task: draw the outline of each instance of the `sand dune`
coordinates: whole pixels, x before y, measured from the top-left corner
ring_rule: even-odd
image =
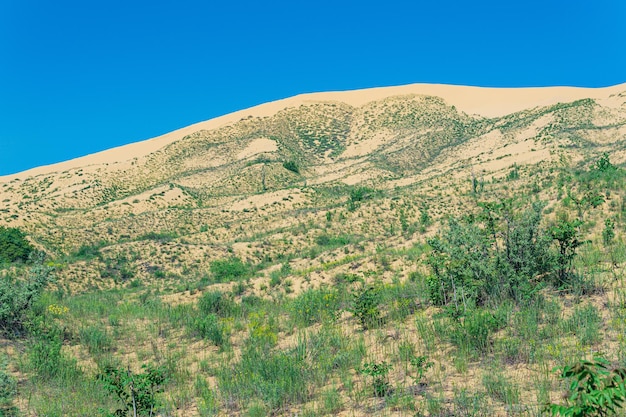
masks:
[[[316,93],[304,94],[256,106],[192,125],[158,137],[111,149],[59,163],[35,168],[15,174],[0,177],[0,182],[7,182],[16,178],[21,178],[97,165],[118,163],[145,156],[196,131],[214,129],[237,121],[248,116],[259,117],[270,116],[283,109],[309,103],[334,101],[347,103],[353,106],[360,106],[372,101],[392,96],[416,94],[438,96],[464,113],[486,117],[501,116],[525,109],[588,98],[606,101],[607,103],[619,106],[626,100],[626,93],[623,100],[609,100],[618,94],[626,92],[626,83],[614,86],[601,88],[556,87],[518,88],[493,88],[432,84],[413,84],[404,86],[384,87],[350,91]]]

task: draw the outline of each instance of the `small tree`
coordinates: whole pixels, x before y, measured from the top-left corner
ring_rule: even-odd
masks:
[[[392,387],[388,380],[388,372],[392,369],[392,365],[384,361],[380,363],[366,363],[360,371],[362,374],[370,376],[372,379],[374,391],[374,395],[377,397],[384,397],[391,393]]]
[[[560,285],[566,285],[571,277],[573,266],[573,260],[576,254],[576,250],[585,242],[580,239],[579,227],[583,224],[579,219],[570,221],[565,218],[560,218],[555,226],[550,227],[549,232],[553,239],[557,241],[559,248],[559,253],[557,258],[558,266],[557,277]]]
[[[598,171],[603,172],[608,172],[615,171],[616,167],[610,162],[609,154],[605,152],[596,162],[593,167],[595,169]]]
[[[608,218],[606,219],[605,220],[605,227],[602,232],[602,237],[604,246],[609,246],[612,244],[615,237],[615,223],[612,219]]]
[[[119,399],[123,402],[124,406],[109,415],[116,416],[126,416],[132,412],[131,416],[154,416],[158,405],[156,394],[164,390],[162,385],[165,381],[165,371],[163,367],[155,367],[148,365],[143,365],[144,373],[133,374],[130,369],[122,369],[109,366],[105,367],[97,377],[102,382],[108,391],[117,395]]]
[[[366,330],[375,326],[380,319],[380,315],[381,313],[379,307],[380,301],[380,292],[377,287],[370,286],[352,294],[352,300],[351,307],[349,310],[359,321],[363,329]]]
[[[601,417],[614,415],[617,409],[621,409],[626,399],[626,389],[625,385],[626,373],[626,368],[620,368],[609,371],[609,362],[601,357],[595,357],[592,361],[582,360],[578,364],[561,368],[561,378],[573,379],[570,385],[570,393],[567,405],[547,404],[545,410],[553,416],[559,415],[569,417]]]

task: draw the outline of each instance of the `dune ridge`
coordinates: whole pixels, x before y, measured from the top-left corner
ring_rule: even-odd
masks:
[[[310,93],[303,94],[262,104],[191,125],[157,137],[109,149],[58,163],[42,166],[0,177],[0,182],[7,182],[15,179],[29,177],[96,165],[117,164],[143,157],[164,147],[196,131],[215,129],[235,122],[246,117],[260,117],[271,116],[286,108],[317,102],[342,102],[352,106],[361,106],[369,102],[394,96],[409,95],[426,95],[439,97],[463,112],[488,118],[501,116],[526,109],[587,98],[606,101],[613,96],[626,91],[626,83],[613,86],[597,88],[569,87],[541,87],[499,88],[435,84],[414,84],[399,86],[370,88],[357,90]],[[618,101],[617,105],[624,105]]]

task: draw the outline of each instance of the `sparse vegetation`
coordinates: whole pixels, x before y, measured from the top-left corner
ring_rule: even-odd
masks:
[[[626,197],[621,143],[615,133],[626,120],[618,109],[607,110],[592,100],[541,107],[491,119],[466,115],[435,97],[407,96],[375,101],[358,108],[339,103],[311,103],[264,118],[249,117],[211,131],[198,131],[116,171],[72,170],[0,184],[2,235],[20,237],[12,243],[23,252],[0,259],[0,415],[273,415],[373,415],[476,416],[603,415],[623,403],[623,365],[626,358],[626,290],[624,286]],[[33,250],[30,243],[50,255],[46,261],[24,254]],[[577,383],[563,402],[558,399],[571,377]],[[601,350],[607,359],[588,359]],[[549,370],[557,367],[563,380]]]

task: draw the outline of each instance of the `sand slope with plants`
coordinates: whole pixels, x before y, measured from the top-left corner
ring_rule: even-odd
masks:
[[[626,251],[623,234],[626,205],[626,84],[596,89],[562,87],[507,89],[420,84],[355,91],[307,94],[254,107],[138,143],[0,178],[0,256],[0,300],[28,300],[0,310],[0,410],[27,415],[94,415],[129,411],[134,399],[146,397],[139,410],[167,415],[486,415],[537,416],[548,402],[562,403],[568,385],[551,370],[603,352],[611,367],[626,365],[623,312]],[[19,250],[45,253],[45,260],[26,259]]]

